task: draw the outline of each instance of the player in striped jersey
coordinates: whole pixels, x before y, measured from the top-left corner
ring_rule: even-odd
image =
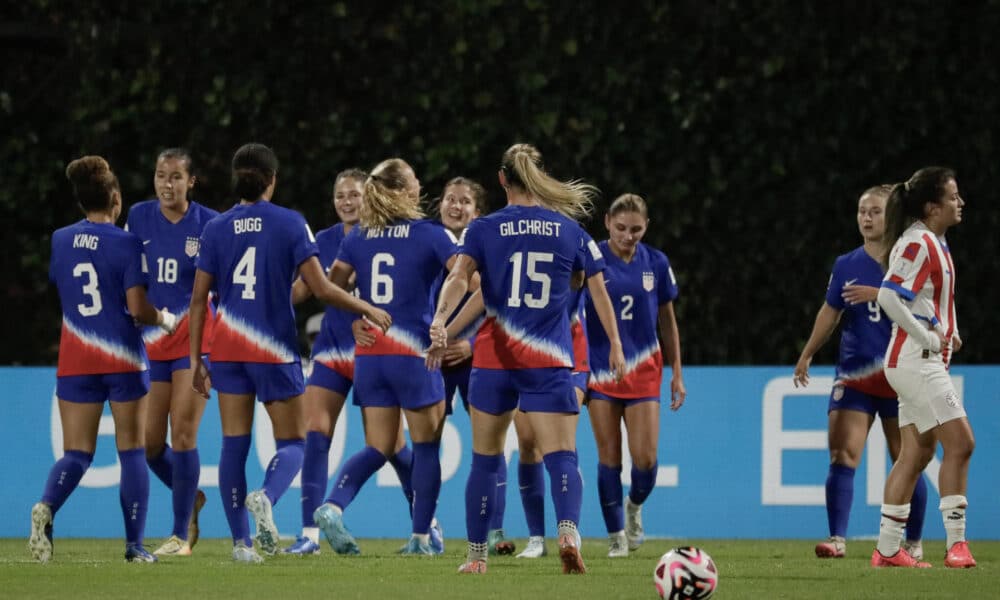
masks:
[[[189,345],[187,312],[196,269],[195,264],[201,233],[206,223],[219,213],[188,199],[188,194],[195,184],[190,153],[185,149],[173,148],[160,152],[155,166],[154,183],[157,198],[131,206],[125,228],[142,238],[148,262],[152,270],[148,293],[151,301],[172,311],[179,319],[177,332],[169,337],[158,327],[145,327],[143,336],[150,362],[151,381],[145,438],[147,463],[155,475],[172,491],[174,520],[172,534],[154,553],[158,555],[189,556],[198,538],[197,515],[206,497],[198,488],[200,473],[200,458],[197,447],[197,433],[206,402],[192,388],[188,353]],[[207,354],[211,338],[212,318],[207,318],[205,324],[203,352]],[[169,417],[171,444],[166,444]]]
[[[955,269],[944,233],[962,221],[963,203],[953,170],[941,167],[927,167],[916,172],[907,182],[895,185],[886,205],[886,242],[892,249],[886,258],[886,273],[877,300],[894,324],[885,361],[885,375],[899,397],[899,423],[901,430],[901,451],[885,483],[879,539],[871,561],[872,566],[929,567],[927,563],[915,560],[901,545],[902,532],[908,517],[913,486],[941,443],[943,452],[939,474],[940,508],[947,537],[944,566],[960,569],[977,566],[965,539],[968,466],[976,442],[961,399],[958,395],[948,371],[952,353],[961,347],[955,308]]]
[[[218,290],[219,308],[211,351],[211,384],[218,390],[223,439],[219,470],[220,491],[234,542],[233,559],[240,562],[262,562],[262,558],[252,549],[246,511],[252,512],[257,528],[256,538],[265,554],[276,553],[278,537],[271,510],[301,468],[304,449],[305,424],[302,415],[303,374],[297,349],[297,335],[290,291],[298,273],[321,301],[364,315],[380,327],[388,327],[389,315],[329,283],[317,258],[318,250],[313,236],[301,214],[271,203],[278,165],[274,152],[260,144],[247,144],[238,149],[232,160],[234,192],[242,201],[208,223],[203,232],[190,308],[190,350],[194,388],[208,397],[208,373],[200,353],[206,300],[210,288]],[[245,466],[250,444],[255,398],[263,403],[271,420],[277,451],[267,467],[262,489],[247,495]]]
[[[104,402],[110,400],[121,472],[120,493],[126,536],[125,559],[130,562],[156,562],[156,557],[143,549],[143,533],[148,503],[149,477],[144,458],[143,439],[145,397],[149,387],[148,361],[135,321],[173,332],[177,319],[167,310],[157,311],[146,297],[147,269],[140,238],[114,226],[121,212],[121,196],[118,181],[107,162],[99,156],[86,156],[71,162],[65,170],[85,219],[53,233],[49,279],[57,286],[63,317],[57,372],[57,394],[63,431],[63,455],[51,469],[41,500],[32,507],[29,549],[35,561],[48,562],[52,555],[53,517],[75,489],[93,460]]]
[[[844,319],[835,379],[828,405],[830,462],[826,482],[826,505],[830,537],[815,546],[815,556],[823,558],[843,558],[846,553],[846,534],[853,496],[854,476],[876,414],[880,418],[891,458],[895,461],[899,454],[900,440],[896,394],[885,378],[883,367],[885,353],[891,331],[891,323],[875,300],[884,274],[880,261],[884,253],[885,205],[891,186],[876,186],[865,191],[858,201],[857,222],[865,244],[835,260],[824,303],[818,313],[811,333],[796,364],[793,381],[796,386],[808,386],[810,365],[814,355]],[[907,551],[916,558],[922,558],[921,536],[926,502],[926,485],[922,477],[917,480],[907,532]]]
[[[598,245],[606,261],[605,276],[625,354],[626,369],[624,378],[616,382],[612,367],[606,362],[608,339],[602,328],[588,321],[587,337],[590,348],[592,376],[589,385],[588,408],[598,451],[598,492],[609,539],[609,557],[623,557],[640,546],[644,538],[640,508],[655,486],[660,418],[660,391],[664,364],[658,330],[671,371],[671,410],[679,409],[687,396],[682,375],[679,333],[673,307],[678,289],[669,261],[663,253],[642,243],[649,222],[645,200],[634,194],[622,194],[612,203],[604,220],[610,238]],[[623,419],[627,429],[629,451],[632,462],[630,491],[623,508],[621,423]],[[588,314],[596,308],[589,296],[586,308]]]

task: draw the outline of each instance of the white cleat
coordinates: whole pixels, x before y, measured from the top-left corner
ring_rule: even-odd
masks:
[[[608,558],[617,558],[628,557],[629,553],[629,545],[624,531],[620,531],[609,535],[609,545]]]
[[[51,559],[53,550],[52,537],[52,524],[53,518],[50,506],[39,501],[33,507],[31,513],[31,531],[28,543],[29,550],[33,558],[40,563],[47,563]]]
[[[246,507],[255,520],[257,533],[256,540],[265,555],[274,555],[278,549],[279,534],[273,519],[272,506],[270,501],[261,489],[247,495],[245,502]]]
[[[924,554],[921,540],[913,541],[906,540],[902,544],[902,548],[906,550],[909,555],[916,560],[919,561],[923,560]]]
[[[181,539],[175,535],[172,536],[152,553],[157,556],[191,556],[192,552],[190,546],[187,541]]]
[[[642,506],[632,503],[629,497],[625,498],[625,532],[628,542],[629,550],[635,551],[641,546],[644,541],[644,533],[641,514]]]
[[[247,547],[242,540],[234,544],[232,555],[233,560],[237,562],[251,564],[259,564],[264,562],[264,559],[255,551],[253,547]]]
[[[540,536],[531,536],[525,549],[521,553],[517,554],[516,558],[539,558],[547,555],[547,550],[544,537]]]

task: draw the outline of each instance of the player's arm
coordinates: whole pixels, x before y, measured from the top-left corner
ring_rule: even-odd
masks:
[[[680,342],[679,333],[672,301],[660,305],[658,309],[658,324],[666,361],[670,366],[672,371],[671,386],[671,409],[676,410],[680,408],[686,397],[686,390],[683,380]]]
[[[794,371],[793,382],[795,386],[807,386],[809,379],[809,368],[813,357],[830,337],[837,326],[841,317],[842,311],[835,308],[824,302],[817,314],[810,336],[802,350]]]
[[[610,343],[609,366],[615,374],[618,381],[623,379],[625,372],[625,362],[622,344],[612,303],[607,291],[602,271],[598,272],[586,279],[591,299],[598,317],[606,333]]]
[[[444,352],[448,344],[448,331],[446,325],[458,305],[468,291],[477,269],[477,261],[470,256],[465,254],[459,254],[451,263],[451,267],[439,294],[436,311],[431,324],[430,331],[431,346],[428,350],[426,362],[428,368],[435,369],[440,367]]]
[[[158,311],[148,300],[145,287],[138,285],[126,290],[126,301],[129,312],[137,322],[147,325],[154,325],[159,326],[171,334],[176,326],[176,317],[165,308]]]
[[[939,328],[929,329],[918,320],[909,310],[896,290],[888,287],[882,287],[878,294],[878,303],[889,318],[900,327],[922,347],[938,353],[944,347],[949,343]]]
[[[484,300],[480,289],[476,289],[469,297],[457,315],[451,321],[447,327],[447,335],[448,339],[453,339],[475,321],[485,310]]]
[[[309,287],[301,277],[299,277],[293,282],[291,293],[291,300],[293,305],[297,305],[307,300],[312,296],[312,292]]]
[[[192,372],[192,388],[206,399],[209,394],[208,372],[203,362],[201,353],[204,325],[207,313],[207,303],[214,280],[213,275],[197,268],[195,276],[189,308],[189,353]]]
[[[324,273],[318,259],[314,256],[310,256],[299,267],[302,278],[318,299],[325,303],[335,307],[362,315],[374,325],[385,331],[391,324],[391,318],[388,313],[349,293],[344,288],[353,270],[350,265],[339,260],[335,261],[329,278]]]

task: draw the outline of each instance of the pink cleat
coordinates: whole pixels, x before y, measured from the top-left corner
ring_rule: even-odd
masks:
[[[846,544],[844,538],[832,536],[827,541],[819,543],[815,547],[815,553],[818,558],[844,558],[846,554]]]
[[[458,573],[467,574],[475,574],[479,575],[487,573],[487,563],[483,560],[471,560],[462,564],[458,569]]]
[[[876,568],[887,567],[926,568],[932,567],[929,563],[918,561],[908,554],[905,549],[900,548],[897,553],[889,557],[883,556],[876,548],[873,552],[871,562],[871,566]]]
[[[967,541],[963,541],[954,543],[945,556],[944,563],[945,567],[952,568],[969,568],[976,567],[976,562],[969,549]]]

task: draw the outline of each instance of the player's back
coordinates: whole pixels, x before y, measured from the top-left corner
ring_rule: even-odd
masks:
[[[63,321],[57,374],[61,376],[141,371],[147,368],[145,352],[140,335],[127,306],[126,291],[135,286],[146,286],[146,271],[141,241],[136,236],[109,223],[96,223],[83,220],[53,233],[49,278],[57,287],[62,307]]]
[[[211,355],[213,361],[288,363],[298,361],[297,334],[290,290],[300,264],[318,253],[314,239],[303,217],[297,212],[262,200],[254,203],[236,205],[207,224],[202,236],[198,268],[213,275],[215,288],[219,297],[219,308]]]

